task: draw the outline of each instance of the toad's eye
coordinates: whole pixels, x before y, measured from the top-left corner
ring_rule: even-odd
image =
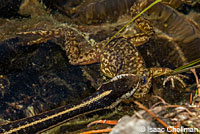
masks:
[[[144,76],[142,76],[141,79],[141,84],[143,85],[147,83],[147,78]]]

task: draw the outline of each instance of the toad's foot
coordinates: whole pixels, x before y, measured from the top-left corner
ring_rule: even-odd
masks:
[[[164,88],[166,84],[168,81],[172,81],[171,82],[173,89],[175,87],[174,80],[178,80],[184,88],[185,86],[186,88],[186,85],[184,81],[183,82],[182,78],[189,79],[187,76],[181,74],[177,74],[177,75],[168,76],[167,79],[166,77],[163,83]]]

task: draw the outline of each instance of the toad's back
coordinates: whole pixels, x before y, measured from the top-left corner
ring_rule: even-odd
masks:
[[[118,38],[113,40],[105,47],[105,48],[101,53],[100,57],[101,69],[103,73],[107,76],[112,78],[113,77],[119,74],[129,73],[133,74],[142,75],[144,72],[145,68],[145,64],[143,59],[136,49],[127,39],[123,38]]]

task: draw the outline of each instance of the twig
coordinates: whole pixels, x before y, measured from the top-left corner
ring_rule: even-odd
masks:
[[[145,106],[140,103],[136,101],[133,102],[136,104],[141,108],[147,112],[159,122],[166,128],[170,130],[173,134],[177,134],[177,133],[172,131],[172,128],[168,127],[168,125],[159,118],[152,112],[145,107]]]

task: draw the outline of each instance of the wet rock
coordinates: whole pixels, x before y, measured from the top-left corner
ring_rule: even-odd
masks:
[[[110,134],[150,134],[150,131],[149,133],[148,128],[155,128],[155,124],[149,121],[143,119],[133,118],[132,118],[128,116],[123,116],[125,117],[122,117],[117,125],[115,126]]]

